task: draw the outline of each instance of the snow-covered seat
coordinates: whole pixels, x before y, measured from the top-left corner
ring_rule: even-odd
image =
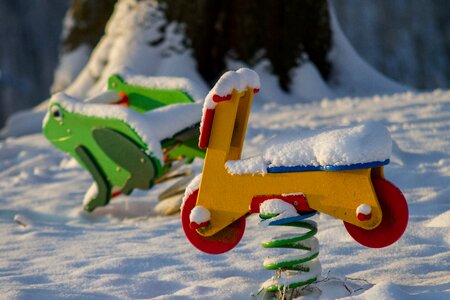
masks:
[[[271,140],[264,148],[262,154],[246,159],[226,162],[226,166],[229,172],[233,174],[277,172],[316,170],[334,170],[368,168],[387,164],[391,153],[392,141],[388,130],[383,126],[377,123],[366,123],[358,126],[324,130],[302,131],[292,135],[284,135]]]

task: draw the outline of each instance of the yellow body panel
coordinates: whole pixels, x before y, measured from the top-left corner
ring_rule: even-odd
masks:
[[[249,89],[244,93],[233,91],[232,100],[219,103],[216,108],[204,164],[202,179],[196,204],[207,208],[211,213],[210,226],[197,231],[204,236],[211,236],[248,213],[252,198],[258,195],[275,195],[295,193],[303,193],[312,209],[366,229],[373,229],[380,224],[382,217],[381,209],[371,182],[371,169],[366,169],[343,171],[312,171],[280,173],[230,175],[225,167],[226,160],[240,160],[250,108],[253,96],[253,91]],[[356,214],[357,207],[363,203],[372,206],[372,216],[370,220],[364,221],[358,221]],[[373,172],[378,176],[384,176],[382,167]]]

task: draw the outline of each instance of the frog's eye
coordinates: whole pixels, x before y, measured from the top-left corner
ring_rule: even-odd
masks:
[[[50,111],[50,112],[52,116],[56,121],[61,121],[62,119],[62,115],[63,117],[61,110],[58,106],[53,106]]]

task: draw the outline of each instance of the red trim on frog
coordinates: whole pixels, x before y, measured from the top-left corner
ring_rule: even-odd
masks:
[[[111,198],[114,198],[122,194],[122,192],[121,191],[117,191],[112,193],[111,194]]]
[[[127,95],[123,92],[120,92],[118,93],[121,98],[120,100],[114,103],[114,104],[118,104],[125,107],[129,107],[130,101]]]
[[[254,196],[250,205],[249,210],[252,213],[260,213],[260,205],[264,202],[271,199],[279,199],[284,201],[294,206],[298,212],[303,213],[310,213],[315,211],[310,208],[307,202],[306,197],[302,194],[296,194],[294,195],[264,195]]]

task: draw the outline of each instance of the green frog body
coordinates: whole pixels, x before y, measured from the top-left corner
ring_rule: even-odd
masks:
[[[154,183],[155,179],[163,175],[168,169],[168,163],[174,156],[185,156],[190,162],[196,157],[204,157],[204,152],[195,147],[198,139],[198,124],[201,113],[201,106],[197,103],[190,103],[171,105],[144,113],[139,112],[133,109],[117,105],[82,102],[61,92],[52,97],[43,125],[43,132],[47,139],[57,148],[68,153],[76,159],[78,163],[90,172],[95,182],[93,186],[85,196],[84,209],[90,212],[98,207],[107,205],[113,195],[119,192],[128,195],[135,189],[149,189]],[[156,114],[160,110],[167,115],[169,111],[165,108],[173,109],[175,115],[185,112],[178,128],[169,130],[164,127],[164,118]],[[177,138],[177,132],[183,132],[182,139]],[[175,150],[168,154],[164,153],[168,148]],[[162,119],[155,124],[152,119]]]

